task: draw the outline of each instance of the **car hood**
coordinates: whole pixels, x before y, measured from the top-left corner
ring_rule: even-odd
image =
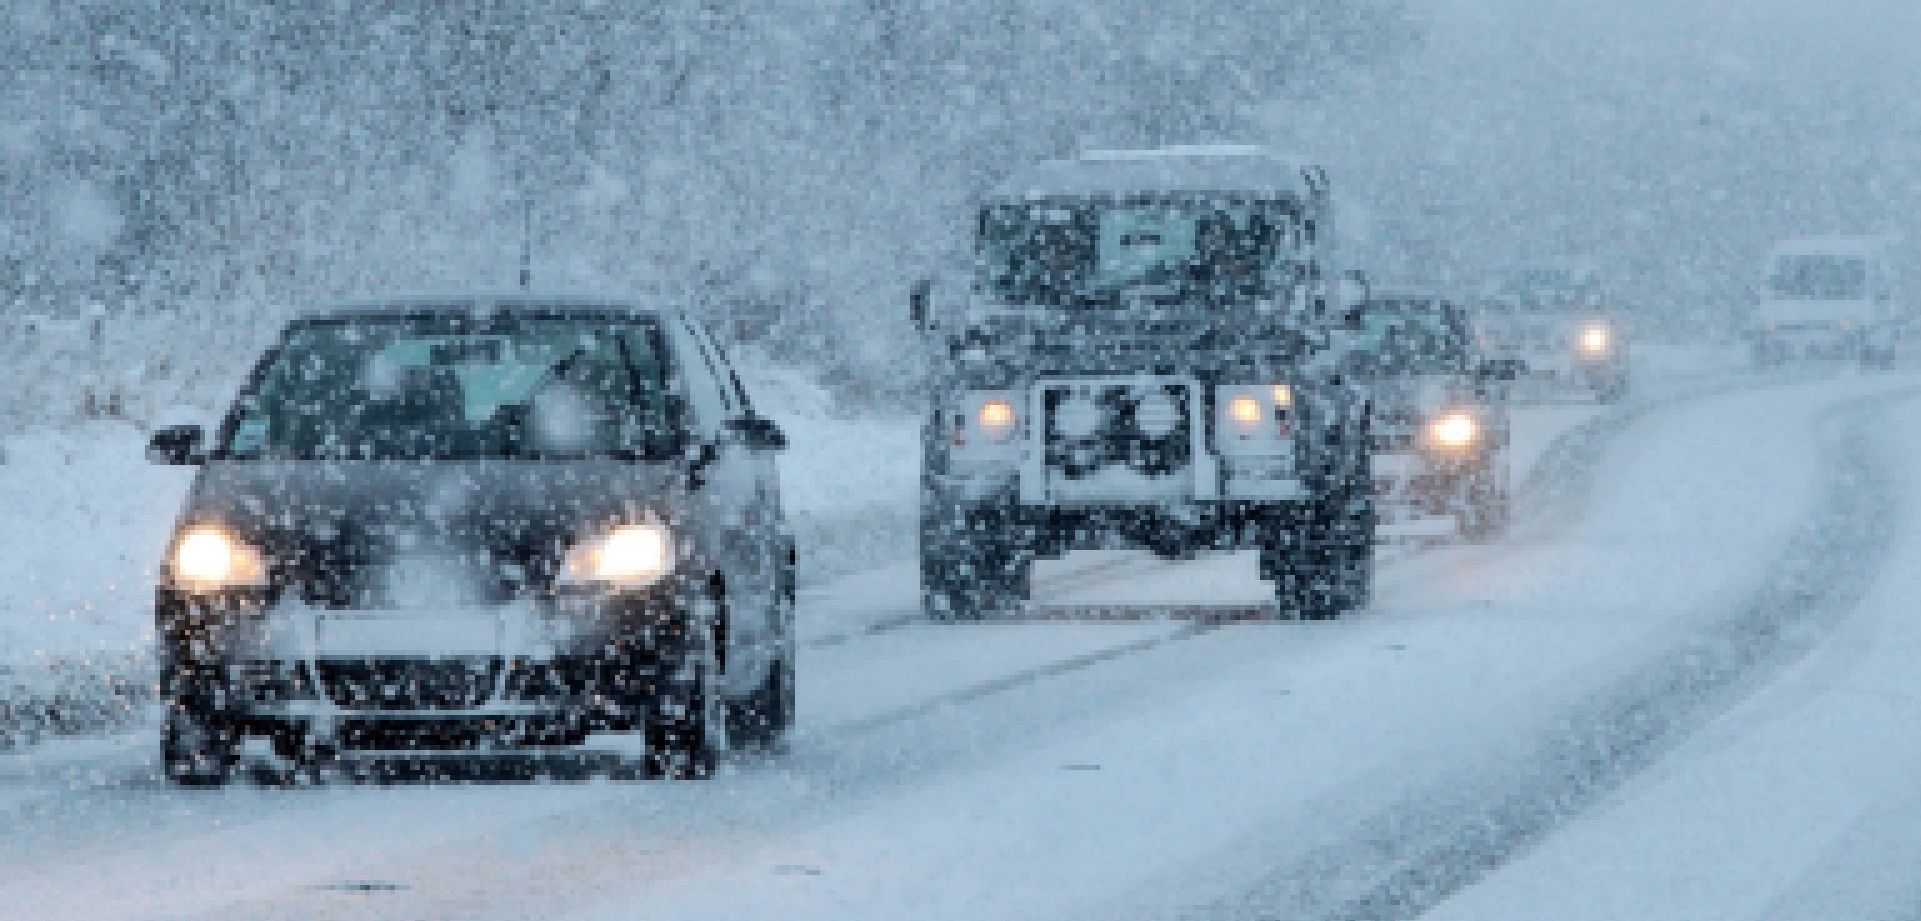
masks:
[[[672,526],[682,517],[684,486],[672,465],[615,462],[538,462],[501,460],[416,462],[348,461],[213,462],[201,472],[183,517],[184,524],[214,524],[254,544],[264,552],[275,587],[317,604],[337,606],[384,605],[405,592],[402,569],[438,586],[428,593],[450,602],[494,601],[549,587],[561,556],[577,540],[620,521],[657,520]]]

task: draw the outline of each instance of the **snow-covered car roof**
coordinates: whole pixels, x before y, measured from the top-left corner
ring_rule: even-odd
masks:
[[[1308,161],[1251,145],[1176,146],[1150,150],[1089,151],[1077,158],[1042,161],[1011,174],[993,189],[988,198],[1025,200],[1058,197],[1123,197],[1168,194],[1224,193],[1262,197],[1308,198],[1326,189],[1323,171]]]
[[[660,313],[661,307],[644,304],[631,298],[592,294],[508,292],[488,292],[413,294],[357,299],[306,309],[299,314],[302,319],[331,319],[440,310],[469,310],[492,313],[535,312],[561,310],[580,310],[623,314],[650,315]]]

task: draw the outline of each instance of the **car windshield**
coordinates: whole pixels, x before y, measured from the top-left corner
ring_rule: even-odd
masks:
[[[1591,282],[1578,273],[1566,269],[1545,268],[1517,271],[1499,280],[1492,290],[1491,305],[1497,309],[1526,312],[1563,310],[1578,305],[1592,290]]]
[[[670,454],[675,441],[660,337],[652,322],[569,318],[500,318],[476,322],[463,315],[349,319],[296,324],[267,358],[224,427],[217,454],[228,459],[455,459],[540,456],[605,456],[656,458]]]
[[[1433,373],[1462,370],[1466,358],[1466,342],[1460,330],[1442,313],[1431,308],[1424,309],[1417,305],[1390,305],[1363,312],[1361,329],[1356,344],[1361,353],[1375,370],[1385,373]]]
[[[1868,269],[1867,259],[1855,256],[1819,255],[1796,255],[1777,257],[1769,284],[1774,296],[1785,299],[1808,300],[1860,300],[1866,296]]]
[[[1123,294],[1170,298],[1260,296],[1284,287],[1299,277],[1303,235],[1297,210],[1288,202],[1187,198],[1109,203],[1082,202],[991,206],[981,214],[978,249],[986,287],[1003,300],[1056,306],[1116,299]]]

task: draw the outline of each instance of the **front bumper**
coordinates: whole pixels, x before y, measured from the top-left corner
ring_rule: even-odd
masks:
[[[1462,513],[1473,500],[1473,487],[1487,465],[1486,456],[1438,457],[1423,450],[1382,450],[1375,453],[1372,460],[1379,536],[1386,538],[1446,537],[1458,532]]]
[[[163,653],[163,695],[174,704],[218,715],[244,734],[300,739],[341,751],[476,751],[583,744],[592,733],[639,729],[667,687],[686,629],[674,591],[659,589],[625,595],[531,600],[481,608],[353,611],[314,608],[232,596],[211,598],[161,591],[157,610]]]

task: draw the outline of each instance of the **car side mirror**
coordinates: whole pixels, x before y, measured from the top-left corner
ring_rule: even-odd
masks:
[[[1477,368],[1477,376],[1484,380],[1495,381],[1513,381],[1525,375],[1528,370],[1526,362],[1518,358],[1496,358],[1483,361]]]
[[[923,278],[915,282],[909,294],[909,315],[914,326],[918,331],[925,332],[930,329],[932,319],[930,312],[932,288],[932,279]]]
[[[150,463],[168,465],[198,465],[206,460],[202,447],[205,436],[201,426],[189,424],[163,427],[153,431],[147,450],[147,457]]]
[[[788,447],[788,441],[782,429],[771,419],[756,414],[728,419],[723,428],[742,445],[752,451],[782,451]]]

